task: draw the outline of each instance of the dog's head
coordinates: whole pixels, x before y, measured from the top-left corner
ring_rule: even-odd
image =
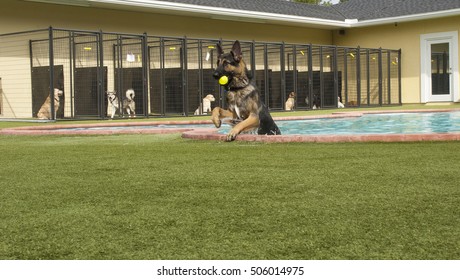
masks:
[[[57,88],[54,88],[54,95],[55,97],[59,97],[63,95],[63,91]]]
[[[57,101],[59,101],[60,97],[63,96],[63,91],[57,88],[54,88],[54,99]]]
[[[295,93],[293,92],[291,92],[288,97],[289,98],[295,98]]]
[[[217,65],[213,74],[213,77],[218,80],[223,76],[228,76],[228,84],[226,85],[231,85],[234,80],[247,80],[248,72],[246,68],[246,65],[243,59],[241,47],[239,41],[235,41],[230,52],[224,53],[221,43],[217,44],[218,57],[217,61]]]
[[[212,94],[209,94],[203,98],[206,99],[212,102],[216,101],[215,100],[214,96]]]
[[[108,91],[106,92],[108,100],[111,102],[115,100],[116,98],[117,100],[117,95],[115,91]]]

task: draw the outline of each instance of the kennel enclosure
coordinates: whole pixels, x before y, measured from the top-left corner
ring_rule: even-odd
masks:
[[[63,94],[57,103],[52,97],[50,107],[57,108],[56,119],[105,119],[109,117],[112,109],[107,100],[106,91],[115,91],[121,101],[127,89],[134,89],[137,117],[178,116],[192,116],[206,95],[211,94],[216,98],[211,107],[226,106],[225,90],[211,77],[217,62],[216,44],[220,42],[226,52],[231,49],[234,40],[155,36],[144,34],[129,34],[94,31],[60,29],[51,28],[6,34],[0,34],[0,118],[36,119],[38,112],[48,96],[52,95],[55,88],[62,90]],[[249,71],[253,76],[263,101],[271,111],[283,111],[289,93],[295,92],[295,110],[310,110],[314,108],[337,108],[339,100],[347,107],[363,107],[393,105],[401,105],[401,51],[397,50],[273,42],[240,41],[245,62]],[[116,112],[118,118],[127,117],[122,109]]]

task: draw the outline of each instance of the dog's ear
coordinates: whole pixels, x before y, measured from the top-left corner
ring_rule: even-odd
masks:
[[[233,56],[234,60],[238,62],[240,61],[242,57],[242,53],[240,44],[238,40],[236,41],[235,41],[232,47],[231,53]]]
[[[217,53],[218,51],[217,55],[220,56],[224,53],[222,47],[221,43],[220,42],[216,45],[217,47]]]

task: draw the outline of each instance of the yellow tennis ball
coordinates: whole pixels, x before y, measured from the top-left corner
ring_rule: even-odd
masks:
[[[219,81],[218,81],[220,85],[224,86],[225,85],[228,83],[228,78],[227,76],[224,76],[220,77]]]

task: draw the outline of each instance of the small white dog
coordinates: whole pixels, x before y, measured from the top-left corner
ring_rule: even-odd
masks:
[[[195,110],[194,115],[205,115],[209,112],[211,112],[211,102],[214,102],[215,100],[214,96],[212,94],[208,94],[207,96],[203,98],[202,102],[199,107]]]
[[[129,117],[136,117],[135,110],[135,100],[134,102],[135,93],[133,89],[128,89],[125,94],[125,97],[123,98],[122,105],[123,110],[125,110]],[[111,119],[113,119],[116,112],[120,107],[120,102],[118,98],[117,93],[114,91],[109,91],[105,94],[107,94],[108,101],[112,108],[111,117]]]
[[[51,107],[51,99],[49,94],[36,116],[40,119],[50,119],[52,118]],[[56,114],[59,108],[60,98],[63,94],[63,91],[59,89],[55,88],[54,91],[54,119],[56,119]]]
[[[338,108],[345,108],[344,104],[341,102],[340,97],[338,97]]]
[[[285,103],[285,110],[287,111],[292,110],[294,109],[295,101],[295,93],[293,92],[291,92],[288,97],[287,101]]]

